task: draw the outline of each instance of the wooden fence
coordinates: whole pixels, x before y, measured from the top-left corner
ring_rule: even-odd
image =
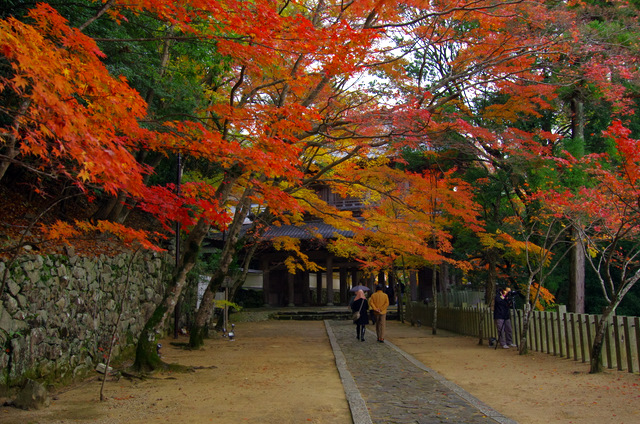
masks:
[[[484,298],[485,296],[484,291],[458,290],[450,290],[446,295],[443,293],[438,293],[438,301],[440,306],[446,305],[459,307],[465,304],[468,305],[475,305],[484,302]]]
[[[541,311],[533,311],[527,337],[527,343],[530,350],[584,362],[590,361],[591,348],[595,335],[595,327],[601,315],[566,313],[566,306],[560,306],[558,310],[553,312]],[[636,373],[640,371],[640,317],[612,316],[609,321],[606,330],[602,352],[601,361],[604,367]],[[437,328],[469,336],[482,337],[486,343],[490,337],[497,338],[497,331],[495,327],[491,310],[484,303],[473,306],[439,307]],[[407,307],[406,320],[428,326],[432,326],[433,316],[433,306],[412,301]],[[511,311],[515,344],[520,342],[523,324],[523,310]]]

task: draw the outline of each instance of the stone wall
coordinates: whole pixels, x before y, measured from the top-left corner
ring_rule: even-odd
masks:
[[[112,359],[133,346],[146,321],[162,298],[171,270],[166,255],[152,252],[138,252],[131,264],[132,254],[124,254],[114,257],[103,256],[91,258],[74,255],[24,256],[11,264],[0,305],[0,385],[6,388],[20,384],[27,378],[35,379],[46,383],[67,382],[83,377],[93,370],[97,364],[104,361],[109,348],[109,342],[122,308]],[[0,262],[0,281],[8,264]]]

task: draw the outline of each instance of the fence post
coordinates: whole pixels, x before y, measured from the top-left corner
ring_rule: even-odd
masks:
[[[546,353],[551,355],[552,351],[550,333],[549,328],[550,330],[550,318],[551,316],[548,311],[544,311],[543,313],[544,321],[544,326],[546,345]]]
[[[591,319],[594,317],[591,315],[586,315],[586,328],[587,338],[586,342],[587,348],[587,361],[591,362],[591,348],[592,348],[595,335],[594,332],[595,324],[595,320]]]
[[[627,361],[627,371],[633,373],[635,368],[634,365],[632,349],[631,328],[633,325],[630,321],[630,317],[625,316],[623,319],[623,328],[624,332]]]
[[[572,358],[572,350],[571,352],[572,345],[572,341],[571,326],[570,322],[571,318],[571,313],[566,313],[565,316],[564,324],[565,336],[566,356],[567,360]]]
[[[470,308],[472,319],[471,326],[471,330],[473,334],[474,337],[479,337],[480,335],[480,328],[479,330],[480,323],[479,308],[473,307]]]
[[[497,331],[494,324],[493,319],[491,308],[487,306],[484,311],[485,317],[485,321],[484,319],[487,337],[487,338],[491,337],[495,338],[497,337],[496,335]]]
[[[579,337],[579,343],[580,355],[583,363],[586,362],[585,344],[584,331],[584,318],[585,318],[584,314],[577,314],[578,321]]]
[[[606,323],[605,332],[605,344],[606,352],[607,368],[612,369],[613,367],[613,360],[612,343],[611,345],[612,339],[611,335],[612,329],[612,318],[610,315]]]
[[[517,342],[516,342],[519,347],[521,343],[522,332],[523,330],[522,323],[522,310],[518,309],[515,312],[513,319],[512,326],[513,332],[513,336]]]
[[[564,357],[564,349],[565,345],[564,340],[565,340],[564,335],[564,325],[563,325],[566,313],[566,305],[558,305],[557,317],[558,321],[557,322],[558,336],[559,356]]]
[[[550,316],[550,322],[553,353],[554,357],[559,355],[558,341],[556,321],[557,317],[557,314],[551,311]]]
[[[621,317],[615,315],[613,318],[613,323],[614,327],[613,329],[614,335],[614,339],[616,358],[616,364],[619,371],[623,371],[625,349],[624,348],[625,341],[623,337],[621,337],[620,326],[621,328]]]
[[[634,317],[633,322],[634,322],[635,332],[635,336],[636,358],[636,363],[638,366],[638,370],[640,370],[640,318],[638,317]]]
[[[538,311],[536,312],[538,324],[537,326],[539,333],[539,352],[544,352],[547,346],[545,342],[546,337],[545,334],[545,330],[543,317],[544,313],[542,311]]]
[[[576,362],[578,359],[578,354],[579,350],[578,339],[579,332],[577,331],[576,330],[576,323],[578,316],[578,314],[574,313],[572,313],[570,322],[571,326],[572,345],[573,353],[573,357]]]
[[[530,319],[529,332],[531,335],[531,339],[532,341],[530,345],[530,348],[535,351],[539,351],[538,344],[538,334],[536,315],[536,311],[532,309]]]

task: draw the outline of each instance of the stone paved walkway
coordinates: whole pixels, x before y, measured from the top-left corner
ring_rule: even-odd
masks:
[[[328,333],[355,424],[410,424],[461,423],[468,424],[492,423],[517,424],[478,400],[388,341],[383,344],[376,341],[375,331],[371,331],[372,326],[367,328],[366,341],[362,342],[356,339],[355,326],[349,321],[325,321]]]

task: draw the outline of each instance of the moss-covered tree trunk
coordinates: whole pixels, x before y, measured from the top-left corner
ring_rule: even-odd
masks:
[[[248,215],[251,209],[251,196],[253,193],[253,189],[249,188],[244,191],[240,206],[236,211],[233,221],[227,230],[227,235],[219,263],[218,268],[212,276],[204,294],[190,330],[190,335],[189,346],[192,348],[198,348],[204,345],[204,340],[208,334],[208,323],[213,315],[215,304],[215,293],[219,290],[229,273],[230,268],[234,258],[238,250],[238,242],[243,222]]]
[[[519,354],[522,355],[529,353],[529,348],[527,338],[528,332],[530,327],[531,317],[533,310],[527,303],[526,305],[526,309],[523,315],[522,330],[520,335],[519,348]],[[512,326],[516,327],[515,316],[513,321]]]
[[[579,241],[581,236],[580,231],[574,228],[572,231],[572,244],[571,251],[569,295],[568,304],[568,311],[576,313],[585,313],[585,253],[583,244]]]
[[[622,298],[618,295],[604,310],[597,324],[593,344],[590,353],[590,366],[589,373],[593,374],[602,372],[603,371],[601,359],[603,345],[605,336],[610,318],[617,308]]]
[[[150,319],[146,323],[138,340],[134,364],[134,368],[139,371],[150,371],[158,368],[161,362],[157,352],[157,338],[163,334],[165,322],[171,311],[173,311],[187,280],[187,275],[195,265],[198,258],[198,254],[203,240],[210,228],[210,224],[204,220],[200,220],[190,234],[178,271],[174,276],[170,284],[165,293],[163,300],[156,308]]]
[[[134,368],[140,371],[147,371],[156,369],[161,363],[156,347],[158,337],[163,333],[165,322],[169,314],[174,311],[183,289],[186,284],[187,275],[197,262],[200,246],[211,228],[211,223],[201,218],[190,232],[187,241],[186,246],[174,277],[166,291],[164,297],[143,329],[138,340]],[[241,169],[233,169],[228,171],[216,192],[215,197],[220,208],[223,207],[241,173]]]
[[[215,304],[215,294],[222,285],[224,277],[220,269],[211,279],[204,293],[192,324],[190,332],[189,346],[194,349],[201,347],[208,335],[208,323],[213,313]]]

